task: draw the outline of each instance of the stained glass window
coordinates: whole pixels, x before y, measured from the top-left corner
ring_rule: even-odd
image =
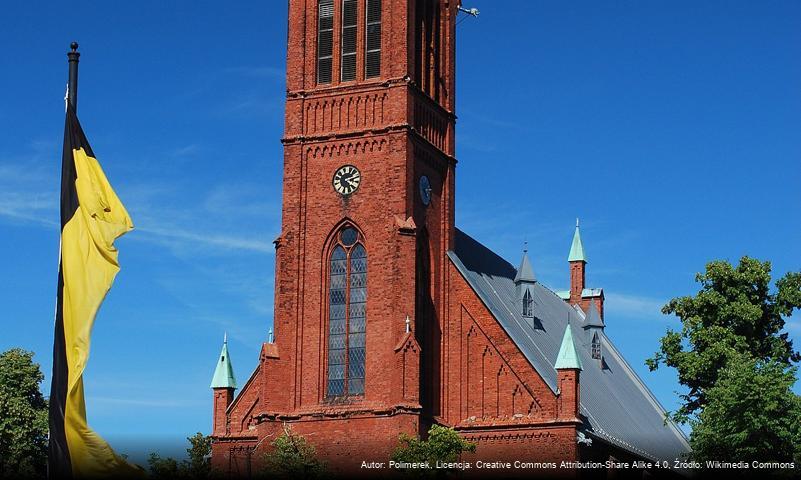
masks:
[[[366,321],[367,279],[367,255],[358,233],[355,229],[348,227],[340,231],[330,260],[328,366],[328,374],[327,397],[337,397],[351,395],[363,395],[365,382],[365,343]]]

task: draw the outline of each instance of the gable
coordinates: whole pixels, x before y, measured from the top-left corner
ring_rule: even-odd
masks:
[[[665,420],[665,411],[604,333],[599,333],[602,349],[603,363],[591,358],[591,334],[583,329],[583,317],[555,293],[538,282],[532,286],[535,322],[527,322],[519,308],[514,281],[516,271],[513,265],[457,229],[455,250],[447,253],[452,263],[510,339],[553,392],[557,391],[557,373],[554,367],[561,341],[561,337],[569,323],[575,333],[581,362],[585,366],[580,377],[581,412],[585,420],[583,431],[596,439],[615,445],[645,458],[673,458],[690,451],[685,437],[673,423]]]
[[[449,384],[458,385],[458,389],[445,389],[445,417],[453,424],[459,426],[476,426],[488,423],[529,423],[552,419],[556,414],[556,398],[542,378],[526,359],[520,350],[487,309],[458,271],[449,262],[448,270],[449,295],[447,340],[445,346],[446,369]]]

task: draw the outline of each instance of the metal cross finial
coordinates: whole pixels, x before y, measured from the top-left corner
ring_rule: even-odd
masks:
[[[411,323],[409,315],[406,315],[405,324],[405,331],[406,333],[410,333],[411,329],[410,328]]]

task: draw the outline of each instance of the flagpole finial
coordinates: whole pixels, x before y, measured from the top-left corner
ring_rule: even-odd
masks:
[[[78,47],[78,43],[74,41],[70,45],[71,50],[67,53],[69,69],[68,84],[68,90],[69,104],[72,106],[73,110],[77,112],[78,80],[78,68],[79,58],[81,54],[77,51]]]

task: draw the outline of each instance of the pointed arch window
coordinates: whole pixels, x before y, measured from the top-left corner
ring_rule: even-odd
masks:
[[[327,393],[328,398],[364,394],[365,370],[365,346],[367,283],[367,254],[360,234],[353,227],[345,227],[338,233],[330,256],[329,275],[329,311]]]
[[[601,358],[601,348],[599,336],[597,332],[593,334],[591,345],[591,355],[593,359],[600,360]]]
[[[529,288],[526,288],[522,301],[522,315],[525,317],[533,317],[533,298]]]

